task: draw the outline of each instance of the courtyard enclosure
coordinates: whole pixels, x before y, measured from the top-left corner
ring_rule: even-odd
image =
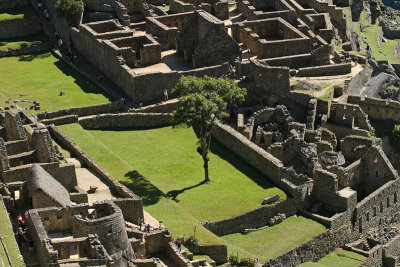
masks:
[[[218,237],[199,224],[209,219],[214,221],[229,218],[234,216],[259,207],[264,197],[276,194],[280,194],[280,202],[286,198],[285,193],[271,184],[260,174],[216,142],[211,143],[210,170],[213,174],[213,182],[203,184],[203,171],[201,157],[196,151],[196,138],[192,129],[167,127],[150,129],[132,130],[85,130],[76,124],[59,126],[69,136],[84,150],[115,177],[143,199],[145,209],[165,224],[174,236],[191,235],[195,234],[200,240],[200,244],[219,244],[226,243],[228,247],[228,253],[238,253],[243,256],[257,257],[260,251],[248,249],[240,244],[236,244],[227,239]],[[310,230],[302,236],[303,240],[308,240],[326,229],[323,226],[308,219]],[[281,254],[294,247],[300,243],[292,243],[290,247],[282,246],[274,248],[275,252],[262,252],[267,258],[276,254]],[[282,227],[293,228],[300,219],[291,219]],[[282,235],[289,235],[289,231],[282,231]]]

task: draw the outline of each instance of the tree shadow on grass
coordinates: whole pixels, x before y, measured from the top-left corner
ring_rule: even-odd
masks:
[[[188,190],[192,189],[207,183],[207,182],[208,181],[204,180],[199,183],[195,185],[183,188],[184,189],[177,190],[173,190],[169,191],[166,195],[169,199],[170,198],[176,202],[179,202],[179,200],[177,200],[178,195],[183,193]]]
[[[121,182],[126,186],[133,192],[142,198],[143,206],[149,206],[155,204],[163,197],[166,195],[159,189],[155,186],[136,170],[132,170],[124,175],[129,179],[129,182]]]
[[[216,141],[212,139],[211,146],[211,152],[223,159],[233,166],[239,171],[241,172],[252,180],[258,185],[264,189],[272,188],[276,186],[270,182],[259,172],[251,166],[245,162],[226,148]]]
[[[100,94],[104,95],[109,101],[113,101],[113,97],[104,91],[77,71],[69,66],[68,64],[60,60],[59,60],[54,63],[65,75],[72,77],[75,81],[75,82],[85,93]]]

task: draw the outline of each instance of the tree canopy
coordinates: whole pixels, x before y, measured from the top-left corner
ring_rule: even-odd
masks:
[[[211,143],[211,132],[213,127],[218,121],[223,119],[229,115],[226,109],[231,109],[235,107],[241,102],[243,102],[246,94],[246,88],[240,88],[234,80],[228,79],[218,79],[206,76],[202,77],[190,76],[182,76],[172,91],[175,94],[180,97],[179,107],[173,114],[173,120],[177,123],[184,124],[188,127],[193,127],[197,133],[199,138],[198,143],[199,145],[198,150],[202,157],[204,162],[205,176],[205,181],[209,181],[208,164],[209,159],[208,155]]]

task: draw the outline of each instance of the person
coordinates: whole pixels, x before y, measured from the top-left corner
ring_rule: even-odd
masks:
[[[39,1],[37,5],[40,10],[42,7],[42,3],[40,2]]]
[[[181,251],[182,243],[180,238],[179,240],[178,238],[178,248],[181,253]]]
[[[23,231],[21,227],[19,227],[17,233],[17,242],[20,247],[22,245],[23,235]]]
[[[47,21],[50,21],[50,17],[49,13],[46,12],[45,16]]]
[[[61,48],[63,44],[61,37],[58,41],[58,45],[60,49],[61,49]]]
[[[164,90],[164,101],[168,101],[168,91],[166,90]]]
[[[150,224],[147,224],[145,228],[145,232],[150,232],[150,228],[151,228]]]

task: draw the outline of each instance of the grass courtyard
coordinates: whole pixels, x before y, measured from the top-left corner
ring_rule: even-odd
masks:
[[[354,252],[343,250],[342,250],[338,252],[334,252],[327,255],[318,261],[317,263],[309,262],[301,264],[299,267],[334,267],[338,266],[345,267],[356,267],[360,266],[362,262],[367,258],[363,256]]]
[[[212,143],[212,152],[210,156],[210,183],[203,183],[204,176],[201,157],[196,151],[196,136],[192,129],[167,127],[139,130],[85,130],[77,124],[61,125],[60,128],[114,177],[141,197],[146,210],[156,218],[164,223],[174,236],[178,236],[194,234],[200,239],[200,244],[216,244],[227,243],[229,253],[237,253],[241,256],[267,258],[271,255],[280,254],[300,244],[295,242],[280,246],[271,246],[276,241],[269,239],[268,235],[260,236],[262,240],[267,240],[273,252],[261,251],[247,247],[242,243],[219,237],[210,232],[200,224],[205,221],[214,221],[232,217],[253,209],[257,208],[265,197],[278,193],[283,201],[286,197],[285,193],[270,183],[258,172],[216,142]],[[303,231],[298,242],[309,239],[325,230],[323,226],[310,220],[309,226],[312,231]],[[281,226],[287,230],[280,233],[284,237],[288,237],[294,233],[288,230],[302,225],[302,217],[289,219]]]
[[[0,79],[0,92],[1,106],[5,105],[4,101],[10,98],[17,99],[35,100],[41,103],[41,111],[52,111],[64,108],[102,104],[110,101],[111,97],[79,73],[71,68],[65,63],[55,57],[50,52],[13,57],[6,57],[0,58],[0,73],[2,73],[2,79]],[[65,96],[58,96],[61,91],[65,91]],[[19,106],[24,107],[24,103],[18,103]]]

